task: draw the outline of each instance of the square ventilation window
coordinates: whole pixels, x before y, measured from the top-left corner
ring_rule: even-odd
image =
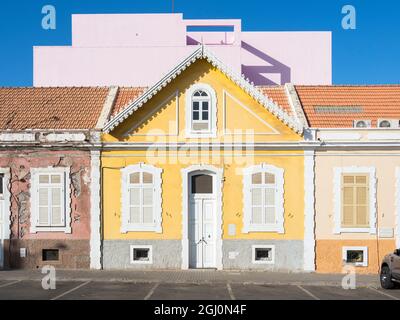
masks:
[[[257,246],[253,246],[253,263],[267,264],[271,264],[274,263],[274,246],[261,246],[263,247]]]
[[[148,263],[146,264],[152,263],[152,250],[151,246],[131,246],[131,263]]]
[[[367,247],[347,247],[343,248],[343,258],[344,262],[348,264],[352,264],[356,266],[367,266],[368,264],[368,251]]]
[[[42,261],[59,261],[59,250],[57,249],[43,249],[42,252]]]
[[[362,263],[364,260],[364,252],[361,250],[348,250],[347,253],[346,262],[349,263]]]

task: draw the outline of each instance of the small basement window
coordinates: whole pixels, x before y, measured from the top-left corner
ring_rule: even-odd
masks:
[[[4,185],[3,187],[4,181],[4,174],[2,173],[0,173],[0,197],[3,196],[4,190]]]
[[[147,246],[132,245],[130,248],[130,259],[132,264],[137,264],[135,263],[142,264],[152,264],[152,246]]]
[[[368,266],[368,248],[366,247],[343,247],[343,260],[345,264],[351,264],[357,266],[364,266],[364,267]]]
[[[59,261],[59,250],[57,249],[43,249],[42,252],[42,261]]]
[[[252,263],[259,264],[274,264],[275,256],[275,246],[271,245],[253,245],[252,248]]]

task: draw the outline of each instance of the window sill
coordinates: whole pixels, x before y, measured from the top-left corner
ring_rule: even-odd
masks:
[[[186,138],[217,138],[217,133],[215,132],[197,132],[189,131],[191,132],[186,132]]]
[[[136,232],[147,232],[162,233],[162,229],[161,226],[152,225],[148,226],[140,225],[126,225],[121,227],[121,233]]]
[[[335,234],[348,233],[363,233],[376,234],[376,228],[367,227],[365,228],[342,228],[342,227],[335,230]]]
[[[72,233],[72,231],[71,227],[43,227],[35,226],[30,228],[30,233],[49,232],[62,232],[68,234]]]
[[[361,262],[355,263],[345,262],[343,263],[347,266],[360,267],[368,267],[368,263]]]
[[[248,225],[250,226],[244,226],[242,230],[242,233],[259,232],[272,232],[282,234],[284,233],[284,229],[283,226],[275,225],[270,225],[254,226]]]

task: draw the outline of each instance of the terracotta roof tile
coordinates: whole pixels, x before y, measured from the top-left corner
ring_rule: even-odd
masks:
[[[330,128],[349,128],[353,127],[353,120],[361,119],[366,120],[371,120],[372,127],[377,127],[377,119],[400,119],[400,85],[377,85],[375,86],[295,86],[307,118],[311,127]]]
[[[112,116],[114,116],[128,105],[139,97],[145,92],[147,88],[141,87],[119,87],[117,95],[111,113]]]
[[[285,111],[290,115],[292,115],[293,114],[292,109],[290,105],[283,86],[259,86],[258,89],[260,89],[263,93],[265,95],[269,97]]]
[[[44,88],[0,88],[0,130],[10,129],[14,130],[35,129],[89,129],[94,128],[103,107],[109,88],[95,88],[88,87],[76,88],[70,87],[58,88],[54,87]]]

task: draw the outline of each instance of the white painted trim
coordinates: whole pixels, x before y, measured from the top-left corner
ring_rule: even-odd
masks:
[[[153,262],[153,249],[152,245],[130,245],[130,263],[133,264],[152,264]],[[149,261],[141,261],[139,260],[135,261],[134,258],[134,249],[149,249]]]
[[[215,91],[210,85],[203,83],[197,83],[192,85],[186,90],[185,95],[185,134],[186,138],[215,138],[217,135],[217,96]],[[195,91],[202,90],[207,92],[210,96],[209,117],[212,119],[209,119],[210,123],[210,131],[206,132],[198,132],[192,129],[192,111],[191,113],[192,105],[192,97]]]
[[[223,169],[208,165],[201,165],[193,165],[187,168],[181,169],[182,181],[182,269],[189,269],[189,243],[188,226],[189,204],[189,178],[192,174],[200,172],[206,172],[213,175],[213,190],[215,190],[216,204],[216,219],[217,217],[216,226],[216,252],[215,256],[217,269],[222,271],[223,267],[222,257],[223,259],[222,244],[222,234],[223,232],[222,217]]]
[[[101,197],[100,193],[101,181],[101,176],[100,169],[101,171],[100,160],[100,151],[91,151],[91,166],[90,197],[90,264],[90,269],[101,269]]]
[[[285,232],[284,227],[284,169],[263,163],[243,169],[243,226],[242,233],[259,232],[274,232],[282,234]],[[270,173],[275,175],[276,200],[276,224],[260,225],[253,225],[250,223],[251,219],[251,174],[262,172]]]
[[[293,114],[294,114],[299,122],[299,123],[303,125],[305,129],[309,129],[309,124],[306,117],[300,100],[296,89],[293,83],[286,83],[284,86],[286,95],[290,106],[291,106]]]
[[[334,197],[333,196],[334,203],[334,227],[333,234],[350,233],[369,233],[374,235],[377,232],[376,219],[377,214],[376,207],[377,196],[376,191],[376,171],[375,167],[362,167],[353,166],[349,167],[334,167]],[[342,194],[341,190],[342,186],[342,180],[341,178],[343,173],[364,174],[369,174],[369,212],[370,216],[369,220],[370,226],[369,228],[341,228],[341,200]]]
[[[200,59],[205,59],[214,67],[218,69],[228,77],[232,81],[240,87],[255,100],[265,107],[269,111],[285,124],[296,132],[302,134],[304,129],[293,116],[289,115],[271,99],[265,95],[246,79],[242,76],[239,76],[219,60],[209,49],[202,45],[200,45],[196,50],[169,72],[159,81],[137,99],[122,110],[105,125],[103,129],[106,133],[110,132],[153,97],[165,87],[174,79],[178,76],[193,63]]]
[[[151,232],[162,233],[162,180],[161,175],[163,170],[154,166],[142,163],[131,165],[121,169],[121,210],[122,208],[121,217],[121,233],[145,231],[143,232]],[[135,172],[150,172],[153,176],[153,192],[154,210],[153,214],[154,218],[154,223],[149,225],[133,224],[129,223],[130,214],[129,209],[129,175]]]
[[[30,233],[47,232],[59,232],[70,233],[72,232],[71,225],[71,190],[70,167],[49,167],[45,168],[31,168],[30,172],[31,174],[31,185],[30,190],[31,196],[30,219]],[[37,178],[39,174],[51,174],[53,173],[63,174],[64,178],[64,202],[65,206],[64,219],[64,226],[60,227],[43,227],[37,226],[38,208],[38,202],[37,191],[39,186],[39,182]]]
[[[0,133],[0,141],[5,142],[33,142],[36,140],[35,135],[34,133],[20,132],[22,133],[13,132],[7,133],[9,132],[2,132],[4,133]]]
[[[2,231],[3,237],[0,241],[1,241],[0,245],[3,250],[0,253],[0,269],[4,268],[4,260],[5,255],[4,244],[4,240],[10,239],[11,227],[11,195],[9,190],[10,186],[10,168],[0,168],[0,173],[4,174],[3,181],[4,185],[3,196],[4,205],[3,209],[3,226],[2,224],[3,232]]]
[[[138,136],[146,136],[144,137],[151,136],[178,136],[179,134],[179,91],[177,90],[172,94],[165,99],[152,110],[142,117],[140,122],[129,128],[123,136],[123,137]],[[130,134],[131,131],[137,128],[147,121],[149,119],[169,101],[173,98],[174,96],[175,98],[176,112],[175,118],[176,124],[176,129],[174,134],[165,134],[167,133],[159,134],[146,133],[144,134]]]
[[[350,140],[360,140],[362,136],[360,133],[337,132],[336,132],[321,132],[319,136],[320,139],[323,140],[345,140],[343,141]]]
[[[270,264],[275,264],[275,245],[252,245],[252,263],[255,264],[267,264],[272,265]],[[260,249],[258,248],[265,249],[271,249],[271,253],[272,257],[271,261],[256,261],[255,253],[256,249]]]
[[[366,267],[368,266],[368,247],[366,246],[344,246],[346,247],[342,247],[342,259],[344,264],[348,265],[352,265]],[[347,258],[347,251],[351,251],[352,250],[363,251],[363,255],[364,261],[360,263],[361,262],[355,263],[350,263],[346,262]]]
[[[110,115],[113,106],[117,96],[119,90],[118,86],[112,86],[114,87],[110,87],[108,94],[105,100],[99,117],[97,123],[95,127],[95,129],[101,130],[102,128],[105,124]]]
[[[400,133],[386,132],[372,132],[374,133],[369,133],[367,134],[367,138],[371,140],[399,140],[400,138]],[[381,130],[385,130],[384,128],[380,128]]]
[[[400,167],[396,167],[396,173],[395,180],[396,178],[395,187],[395,191],[396,189],[395,196],[395,230],[396,248],[400,248]]]
[[[304,271],[315,271],[315,202],[315,155],[314,151],[305,151],[304,154],[304,203],[305,207],[304,226]]]
[[[226,101],[226,96],[228,96],[233,100],[241,107],[245,110],[267,127],[272,130],[272,132],[256,133],[251,133],[251,135],[279,135],[280,133],[279,131],[274,128],[268,123],[263,119],[257,115],[254,111],[251,110],[251,108],[245,105],[235,97],[227,91],[224,88],[223,93],[223,120],[224,118],[223,127],[223,134],[225,135],[227,134],[226,121],[227,108]],[[233,129],[230,129],[230,131],[229,135],[235,134]],[[240,135],[246,135],[246,133],[241,131]]]

